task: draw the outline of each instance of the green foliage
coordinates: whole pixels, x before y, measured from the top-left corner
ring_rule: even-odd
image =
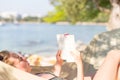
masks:
[[[95,4],[94,6],[92,2],[87,2],[86,5],[88,6],[84,6],[86,7],[82,9],[79,15],[79,21],[90,21],[96,17],[99,13],[100,12],[95,6]]]
[[[106,13],[100,12],[97,17],[96,17],[91,21],[96,22],[107,22],[109,18],[109,15]]]
[[[99,10],[98,5],[103,8],[105,8],[110,9],[111,7],[109,0],[51,0],[51,2],[55,7],[55,12],[48,13],[48,15],[47,16],[43,18],[43,21],[51,23],[54,23],[58,21],[68,21],[72,23],[76,23],[78,21],[82,21],[80,22],[85,21],[83,22],[87,21],[102,22],[104,22],[108,20],[109,14],[107,13],[102,12]]]
[[[111,0],[100,0],[100,6],[107,8],[111,8],[110,1]]]
[[[26,17],[22,20],[25,21],[31,21],[35,22],[39,20],[39,18],[37,17],[33,17],[30,16]]]
[[[82,9],[86,7],[85,6],[86,0],[60,0],[62,5],[61,6],[63,9],[66,15],[66,16],[68,19],[69,20],[73,23],[77,22],[79,20],[79,16],[81,12]]]
[[[54,12],[49,12],[48,16],[44,17],[43,20],[45,22],[50,23],[54,23],[60,21],[65,21],[65,16],[64,18],[65,14],[64,16],[64,11],[60,11],[56,13]]]

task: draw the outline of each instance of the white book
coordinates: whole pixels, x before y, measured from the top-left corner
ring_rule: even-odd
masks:
[[[59,49],[63,50],[62,51],[62,54],[61,55],[62,59],[66,60],[68,62],[74,62],[74,58],[72,56],[70,52],[76,49],[75,40],[74,35],[66,34],[57,34],[57,40]]]

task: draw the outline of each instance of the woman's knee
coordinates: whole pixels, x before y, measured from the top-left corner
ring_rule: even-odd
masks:
[[[120,50],[112,50],[108,52],[107,57],[112,58],[112,59],[120,61]]]

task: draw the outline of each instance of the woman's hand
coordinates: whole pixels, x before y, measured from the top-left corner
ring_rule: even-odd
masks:
[[[61,66],[63,63],[63,61],[61,57],[62,51],[60,50],[58,50],[56,56],[56,64],[57,64]]]
[[[73,51],[71,51],[71,55],[73,56],[76,63],[78,63],[82,61],[82,59],[79,51],[75,50]]]
[[[61,71],[61,66],[62,68],[63,61],[61,57],[62,51],[60,50],[58,50],[56,56],[56,64],[54,66],[54,72],[53,73],[57,76],[59,76]]]

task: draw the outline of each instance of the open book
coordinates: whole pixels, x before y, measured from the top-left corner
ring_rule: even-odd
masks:
[[[0,61],[0,80],[48,80],[43,78],[42,78],[34,75],[20,70],[11,66]]]
[[[75,41],[74,36],[75,35],[67,34],[57,34],[57,40],[59,49],[62,50],[61,58],[67,61],[68,62],[74,62],[74,58],[73,57],[70,53],[72,53],[70,52],[76,49]]]

